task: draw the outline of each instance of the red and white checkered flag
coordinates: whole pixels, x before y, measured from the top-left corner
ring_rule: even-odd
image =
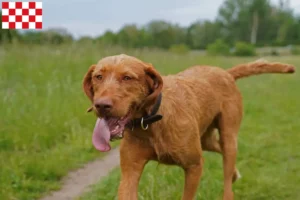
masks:
[[[42,2],[2,2],[2,29],[42,29]]]

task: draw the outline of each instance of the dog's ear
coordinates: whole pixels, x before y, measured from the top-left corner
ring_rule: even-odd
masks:
[[[92,81],[92,74],[96,66],[97,65],[91,65],[87,73],[85,74],[82,85],[83,85],[83,89],[88,98],[92,101],[93,101],[94,91],[93,92]]]
[[[162,78],[157,70],[150,64],[145,68],[146,79],[149,89],[149,94],[146,98],[145,102],[145,106],[148,106],[154,104],[158,95],[159,95],[161,91],[163,86],[163,82]]]

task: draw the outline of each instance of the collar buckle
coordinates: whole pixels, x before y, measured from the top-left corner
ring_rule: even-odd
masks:
[[[144,118],[143,116],[141,119],[141,127],[143,130],[147,130],[149,126],[149,124],[146,124],[146,127],[144,127],[144,122],[143,124]]]

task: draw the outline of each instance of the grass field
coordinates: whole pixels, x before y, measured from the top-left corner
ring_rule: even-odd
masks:
[[[94,115],[85,113],[89,103],[81,88],[81,81],[89,66],[104,56],[121,53],[133,55],[153,64],[163,74],[174,73],[194,64],[209,64],[225,67],[229,67],[235,64],[252,60],[257,58],[241,58],[209,57],[193,55],[174,55],[166,52],[143,50],[105,49],[94,46],[73,46],[65,47],[0,47],[0,200],[24,200],[35,199],[51,190],[59,188],[60,184],[59,180],[70,170],[79,167],[83,164],[102,155],[93,148],[91,142],[91,135],[95,120]],[[300,169],[300,126],[299,119],[300,77],[299,73],[295,75],[266,75],[245,79],[238,82],[244,96],[245,112],[245,117],[240,133],[238,163],[243,178],[235,184],[234,190],[238,199],[300,199],[299,183],[300,179],[297,173]],[[159,166],[155,163],[148,163],[140,184],[140,199],[180,199],[183,184],[183,174],[180,168]],[[222,188],[222,179],[221,156],[210,153],[205,153],[205,169],[198,195],[198,199],[216,199],[221,196]],[[115,199],[119,177],[119,169],[115,169],[105,180],[94,187],[92,191],[81,198],[85,200],[104,199]],[[269,60],[276,60],[300,65],[299,57],[274,57]]]
[[[96,48],[82,48],[78,46],[68,47],[15,47],[0,48],[0,157],[0,200],[24,200],[35,199],[44,193],[52,189],[57,189],[60,185],[59,181],[70,169],[77,168],[88,161],[102,155],[91,146],[91,135],[95,120],[94,116],[85,112],[90,104],[81,89],[81,82],[84,74],[92,63],[96,62],[101,56],[111,53],[97,50]]]

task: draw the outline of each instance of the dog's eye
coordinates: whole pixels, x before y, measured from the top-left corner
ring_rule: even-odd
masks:
[[[123,79],[123,80],[127,81],[125,80],[131,80],[132,78],[128,76],[124,76]]]
[[[102,78],[102,75],[98,75],[95,77],[99,80],[103,79]]]

